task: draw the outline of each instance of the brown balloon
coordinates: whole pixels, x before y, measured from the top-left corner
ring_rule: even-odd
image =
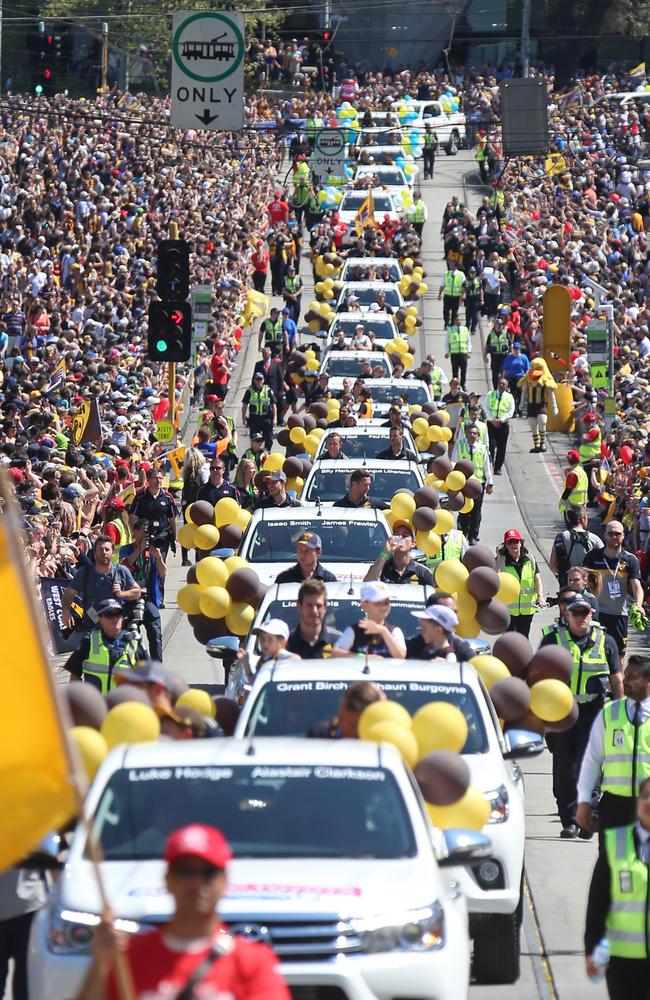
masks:
[[[521,717],[506,724],[506,730],[515,729],[519,729],[535,733],[543,736],[546,729],[546,723],[530,710]]]
[[[491,687],[489,693],[498,716],[505,721],[513,721],[524,715],[529,710],[531,694],[530,689],[524,681],[514,676],[496,681]]]
[[[216,711],[216,721],[223,731],[225,736],[232,736],[234,732],[240,713],[241,709],[234,700],[221,696],[213,698]]]
[[[283,428],[277,433],[276,438],[277,441],[280,446],[286,448],[291,442],[289,429]]]
[[[264,494],[266,493],[265,486],[265,481],[269,473],[264,471],[259,471],[255,476],[253,481],[255,487],[260,493]]]
[[[310,433],[316,426],[316,417],[309,413],[305,413],[303,417],[303,421],[305,432]]]
[[[241,528],[236,524],[231,524],[220,528],[219,548],[230,548],[237,549],[241,543],[243,533]]]
[[[491,549],[484,545],[476,544],[469,547],[461,560],[470,573],[477,567],[484,566],[494,569],[496,564],[495,557]]]
[[[573,660],[568,650],[558,645],[551,645],[540,648],[528,665],[526,676],[526,682],[531,686],[541,680],[548,679],[557,679],[566,683],[570,682],[573,669]]]
[[[99,690],[91,683],[74,680],[68,684],[58,688],[67,704],[70,715],[75,726],[87,726],[91,728],[99,729],[107,713],[105,701]]]
[[[462,459],[456,462],[454,467],[454,471],[462,472],[468,479],[474,476],[475,470],[474,463],[468,458],[466,459]]]
[[[425,801],[432,805],[441,806],[451,805],[458,801],[466,792],[470,782],[470,773],[468,765],[460,754],[445,750],[438,750],[424,756],[416,765],[413,772]]]
[[[426,486],[417,490],[414,495],[414,499],[416,504],[416,508],[427,508],[435,510],[439,507],[439,493],[434,487]]]
[[[305,459],[301,459],[302,463],[302,469],[301,478],[306,479],[312,467],[312,463],[309,459]]]
[[[327,405],[322,402],[317,402],[312,404],[309,408],[309,413],[313,415],[317,420],[321,418],[327,418],[328,410]]]
[[[499,589],[500,585],[500,581],[497,572],[488,566],[477,566],[470,573],[466,583],[466,589],[478,602],[489,601],[495,596]]]
[[[186,576],[186,580],[187,584],[197,584],[198,580],[196,574],[196,566],[194,565],[188,569]]]
[[[137,702],[151,706],[150,700],[145,691],[135,685],[124,683],[120,683],[111,689],[106,696],[106,703],[109,710],[115,706],[127,702]]]
[[[289,361],[299,367],[306,365],[307,361],[307,357],[302,351],[295,350],[290,353],[289,357]]]
[[[304,418],[302,414],[292,414],[288,417],[287,424],[288,428],[292,429],[297,427],[304,428]]]
[[[464,497],[461,493],[449,493],[443,506],[448,510],[455,512],[460,511],[464,505],[466,501]]]
[[[319,418],[317,421],[317,427],[321,428],[321,429],[325,430],[329,427],[329,422],[327,418],[323,418]]]
[[[547,732],[558,733],[565,732],[572,728],[577,723],[579,712],[579,707],[575,698],[572,707],[569,713],[561,719],[553,723],[546,722],[545,726]]]
[[[445,426],[445,421],[443,413],[439,411],[428,414],[428,422],[430,426]]]
[[[286,459],[282,467],[282,470],[288,478],[299,477],[302,473],[302,460],[296,457],[291,457]]]
[[[436,522],[436,514],[434,509],[427,507],[417,507],[412,517],[412,524],[417,531],[428,531],[432,529]]]
[[[438,407],[436,403],[432,401],[430,401],[423,404],[422,409],[425,414],[433,414],[438,411]]]
[[[466,498],[470,499],[475,499],[481,496],[483,491],[483,485],[476,477],[471,477],[467,479],[462,491]]]
[[[453,469],[453,464],[449,458],[445,456],[442,456],[434,460],[431,467],[434,474],[438,479],[445,480],[447,476]]]
[[[193,626],[193,632],[194,636],[199,643],[204,645],[213,638],[217,638],[230,634],[224,619],[211,619],[204,616],[200,615],[197,622]]]
[[[249,602],[256,610],[260,606],[268,589],[269,588],[261,582],[253,598],[252,597]]]
[[[233,601],[239,603],[250,603],[251,599],[256,595],[260,585],[260,581],[256,573],[251,569],[247,567],[243,567],[234,571],[229,577],[226,583],[226,589]]]
[[[498,638],[493,647],[493,655],[505,663],[512,675],[525,680],[528,665],[534,654],[533,646],[525,636],[514,632],[508,632]]]
[[[506,605],[502,602],[493,598],[488,602],[479,603],[477,607],[476,618],[483,631],[490,635],[497,635],[506,631],[510,622],[510,614]]]
[[[443,442],[430,442],[427,451],[435,457],[445,456],[448,452],[448,448],[447,443]]]
[[[205,500],[197,500],[191,506],[190,515],[193,523],[198,526],[214,523],[214,506]]]

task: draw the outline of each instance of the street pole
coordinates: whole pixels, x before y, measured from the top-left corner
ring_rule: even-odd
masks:
[[[176,381],[176,362],[169,362],[168,367],[168,393],[169,407],[168,420],[175,426],[175,403]],[[180,236],[178,223],[173,221],[169,223],[169,238],[173,240],[178,240]]]
[[[0,0],[0,95],[2,92],[2,38],[3,16],[3,4],[2,0]]]
[[[108,93],[108,55],[109,51],[108,44],[108,22],[102,22],[102,40],[101,63],[101,93],[104,94]]]
[[[530,0],[523,0],[521,38],[521,48],[522,78],[527,78],[529,73],[530,53]]]

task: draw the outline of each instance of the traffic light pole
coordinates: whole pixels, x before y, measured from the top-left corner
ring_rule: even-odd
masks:
[[[176,438],[175,413],[176,368],[176,362],[168,362],[168,388],[169,410],[169,419],[175,429],[175,440]],[[169,238],[175,240],[180,239],[179,224],[173,221],[169,223]]]

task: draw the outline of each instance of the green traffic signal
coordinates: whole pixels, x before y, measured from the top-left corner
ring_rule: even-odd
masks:
[[[162,354],[167,348],[167,341],[160,339],[156,343],[156,350]]]
[[[39,97],[43,92],[43,86],[39,84],[38,83],[35,87],[35,92]]]

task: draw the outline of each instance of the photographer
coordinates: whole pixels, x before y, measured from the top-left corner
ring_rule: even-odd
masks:
[[[147,521],[142,519],[135,522],[133,529],[133,542],[123,546],[121,553],[122,564],[127,567],[142,590],[144,601],[143,621],[146,632],[150,659],[162,662],[163,656],[162,632],[159,608],[162,600],[161,583],[165,578],[167,570],[159,548],[155,544],[155,539],[150,538]]]
[[[147,471],[147,488],[137,495],[129,511],[129,520],[132,530],[136,520],[143,519],[148,522],[151,537],[155,539],[164,562],[170,548],[176,554],[177,522],[179,512],[175,501],[169,492],[162,489],[163,473],[159,468],[153,467]],[[159,607],[164,607],[164,584],[161,580],[161,602]]]
[[[95,541],[93,548],[94,564],[82,566],[74,576],[62,597],[62,609],[63,621],[68,628],[77,628],[82,631],[88,631],[98,624],[98,606],[111,599],[121,603],[137,601],[141,595],[141,590],[127,567],[113,563],[114,545],[109,537],[101,535]],[[79,606],[80,612],[73,614],[72,609],[73,601]]]

